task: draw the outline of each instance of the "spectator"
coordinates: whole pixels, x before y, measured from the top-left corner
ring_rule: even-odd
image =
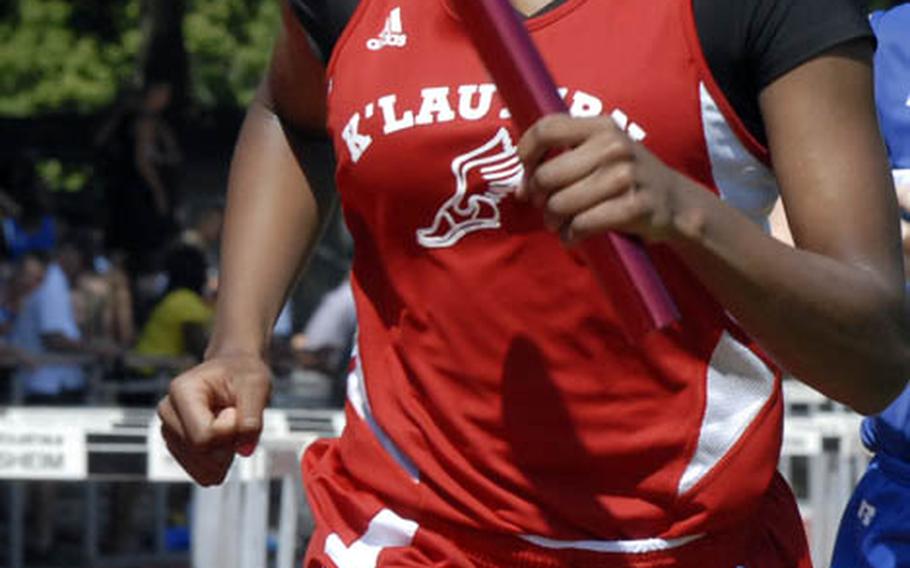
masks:
[[[10,404],[16,397],[13,386],[15,382],[11,380],[16,369],[22,366],[31,364],[24,352],[10,343],[9,335],[13,328],[24,301],[42,282],[45,270],[44,263],[36,255],[28,254],[21,258],[13,265],[6,266],[10,273],[6,275],[0,303],[0,375],[3,383],[0,404]]]
[[[123,267],[122,256],[118,255],[113,262],[104,256],[96,256],[92,264],[93,270],[85,271],[76,286],[74,297],[77,321],[84,337],[109,342],[124,348],[131,346],[135,339],[131,291],[128,277]]]
[[[56,245],[58,236],[58,226],[50,212],[49,199],[45,189],[37,177],[33,160],[26,157],[14,166],[9,176],[10,195],[4,194],[0,204],[3,210],[2,227],[4,244],[11,258],[16,259],[29,252],[50,253]]]
[[[56,241],[57,227],[52,215],[42,212],[32,214],[28,214],[21,219],[10,218],[4,219],[3,224],[4,235],[11,257],[16,258],[29,252],[39,252],[46,253],[53,250]]]
[[[201,297],[207,280],[205,256],[196,246],[180,245],[169,252],[165,260],[167,288],[163,296],[154,307],[147,322],[141,331],[139,340],[134,351],[148,364],[154,358],[154,366],[161,369],[170,370],[184,366],[184,362],[177,360],[189,356],[201,360],[206,344],[213,311],[210,305]],[[115,484],[111,500],[111,515],[115,522],[107,537],[109,547],[115,552],[127,552],[136,548],[135,513],[135,504],[139,496],[140,488],[136,483]],[[153,406],[159,394],[155,392],[120,393],[118,399],[121,404],[127,406],[148,407]],[[136,361],[141,375],[150,375],[154,369]]]
[[[24,301],[33,291],[39,287],[44,278],[45,266],[42,260],[34,254],[26,254],[16,262],[11,280],[5,292],[0,310],[0,335],[6,335],[11,331],[16,319],[22,308]]]
[[[181,243],[198,247],[205,255],[210,267],[216,266],[217,254],[223,222],[223,207],[210,205],[198,209],[191,218],[189,227],[181,234]]]
[[[12,224],[16,218],[21,216],[22,210],[21,206],[10,196],[4,191],[0,191],[0,227],[2,227],[2,232],[0,232],[0,250],[3,250],[6,254],[10,255],[12,251],[11,247],[13,235],[11,234]]]
[[[356,311],[349,277],[323,297],[307,324],[301,337],[295,341],[293,347],[302,366],[323,372],[334,377],[346,364],[345,359],[349,353],[356,327]]]
[[[181,235],[180,242],[184,244],[197,247],[204,255],[208,266],[207,281],[203,295],[207,298],[213,298],[217,292],[219,257],[219,246],[223,220],[223,207],[210,205],[198,209],[191,218],[189,227]]]
[[[84,258],[80,249],[71,242],[65,242],[60,247],[53,261],[49,263],[40,284],[25,296],[14,324],[11,339],[12,345],[22,350],[26,356],[45,356],[50,353],[84,354],[108,357],[116,354],[117,350],[109,345],[84,341],[77,324],[71,296],[72,287],[84,269]],[[13,403],[19,402],[23,394],[25,404],[46,405],[71,405],[83,402],[86,394],[86,377],[80,365],[71,363],[57,364],[44,364],[38,359],[34,365],[19,367],[14,376],[14,380],[24,392],[13,394]],[[48,559],[55,533],[54,512],[56,505],[56,485],[44,483],[33,487],[31,495],[28,553],[32,554],[31,561],[40,562]],[[34,282],[34,276],[24,269],[20,275],[23,280],[21,285],[26,289]]]
[[[93,355],[109,357],[117,353],[117,349],[106,343],[84,341],[76,320],[71,295],[73,286],[84,269],[84,259],[81,251],[71,241],[61,245],[55,258],[48,265],[44,276],[39,286],[24,298],[12,331],[11,343],[31,355],[42,355],[50,352]],[[35,369],[19,369],[16,380],[23,388],[26,402],[37,404],[70,404],[82,401],[85,395],[86,378],[81,366],[72,364],[39,364]]]
[[[174,230],[173,214],[176,196],[176,171],[181,159],[181,152],[175,134],[163,116],[171,103],[172,95],[170,86],[164,82],[148,85],[137,102],[129,100],[119,107],[97,137],[96,143],[100,148],[101,157],[99,165],[108,195],[109,215],[106,238],[109,248],[129,252],[128,267],[132,277],[153,271],[153,254],[165,243]]]
[[[135,339],[135,325],[131,284],[125,268],[124,256],[117,254],[113,258],[105,275],[109,285],[111,294],[111,334],[120,345],[132,345]]]
[[[202,359],[213,314],[212,308],[202,297],[207,278],[205,257],[197,248],[183,244],[170,252],[165,262],[168,282],[167,290],[163,298],[153,309],[149,319],[142,331],[136,349],[138,354],[176,357],[187,355]]]

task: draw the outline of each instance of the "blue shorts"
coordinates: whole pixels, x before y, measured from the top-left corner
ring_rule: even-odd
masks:
[[[910,568],[910,465],[880,452],[872,461],[867,471],[857,487],[844,513],[835,547],[831,568]]]

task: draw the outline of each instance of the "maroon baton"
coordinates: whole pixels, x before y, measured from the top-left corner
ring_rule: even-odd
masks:
[[[569,112],[545,64],[530,37],[520,16],[508,0],[452,0],[451,4],[456,9],[480,56],[493,78],[501,95],[510,111],[515,124],[522,133],[545,115]],[[601,284],[611,296],[633,334],[639,334],[662,328],[679,319],[679,312],[641,242],[636,238],[610,231],[604,236],[587,239],[580,245],[586,261],[598,276]]]

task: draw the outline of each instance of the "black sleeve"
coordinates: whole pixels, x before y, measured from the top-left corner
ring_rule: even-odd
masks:
[[[288,0],[293,12],[318,49],[324,62],[328,62],[330,58],[335,45],[352,16],[358,4],[358,0]]]
[[[859,0],[693,0],[697,28],[703,51],[716,81],[750,132],[762,143],[767,143],[758,103],[758,93],[777,78],[830,48],[847,41],[860,39],[874,43],[874,37]]]

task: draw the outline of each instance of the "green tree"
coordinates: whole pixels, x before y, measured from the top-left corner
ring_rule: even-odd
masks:
[[[242,107],[249,103],[267,63],[280,15],[280,2],[272,0],[191,0],[184,24],[186,47],[190,57],[190,76],[192,97],[196,103],[205,108],[229,106]]]
[[[187,0],[183,21],[169,24],[181,29],[176,35],[142,23],[152,21],[151,10],[138,0],[8,0],[0,9],[0,116],[23,117],[59,112],[92,113],[111,103],[123,87],[136,84],[141,75],[143,45],[149,46],[153,31],[157,42],[182,42],[189,59],[191,103],[203,109],[218,107],[240,107],[248,103],[266,63],[280,13],[280,0]],[[155,43],[148,56],[153,58],[159,47]]]
[[[166,53],[186,53],[188,61],[190,104],[202,109],[243,107],[249,102],[266,63],[279,18],[281,0],[100,0],[0,0],[0,117],[23,117],[56,112],[93,113],[111,103],[124,86],[135,85],[148,65],[143,59],[143,45],[154,57],[159,45],[151,40],[164,42]],[[153,26],[155,9],[166,5],[176,5],[184,15],[179,22],[160,17]],[[867,5],[876,9],[899,3],[891,0],[869,0]]]
[[[132,72],[132,61],[140,43],[140,33],[134,24],[138,15],[134,3],[111,3],[107,15],[108,29],[90,29],[91,21],[80,8],[80,3],[63,0],[19,0],[0,23],[0,115],[22,117],[47,112],[89,112],[110,101]]]

